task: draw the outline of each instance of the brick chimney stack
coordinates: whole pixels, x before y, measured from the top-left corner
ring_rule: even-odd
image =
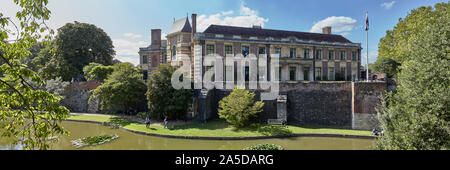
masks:
[[[324,27],[322,28],[323,34],[331,34],[331,26],[326,26],[328,27]]]
[[[157,48],[158,50],[161,46],[161,29],[152,29],[151,32],[151,46]]]
[[[197,31],[197,24],[196,20],[197,14],[193,13],[191,16],[192,24],[192,34],[195,34]]]

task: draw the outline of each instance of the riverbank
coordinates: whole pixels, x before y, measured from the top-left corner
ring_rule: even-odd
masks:
[[[298,136],[310,135],[315,136],[344,136],[368,138],[372,137],[370,131],[356,130],[338,128],[322,127],[311,127],[287,125],[288,126],[274,125],[257,124],[244,128],[236,128],[230,125],[226,121],[220,120],[216,120],[205,123],[188,122],[184,123],[177,122],[175,123],[169,121],[169,128],[164,128],[161,124],[161,122],[153,122],[148,129],[142,121],[136,119],[120,117],[119,116],[98,114],[71,114],[68,120],[75,121],[79,121],[96,122],[116,125],[123,129],[137,133],[160,136],[172,136],[184,138],[194,138],[198,137],[202,138],[228,138],[233,139],[256,138]]]

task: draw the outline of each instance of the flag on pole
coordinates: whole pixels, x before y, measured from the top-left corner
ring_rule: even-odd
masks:
[[[365,30],[368,31],[369,29],[369,23],[368,12],[366,12],[366,26]]]

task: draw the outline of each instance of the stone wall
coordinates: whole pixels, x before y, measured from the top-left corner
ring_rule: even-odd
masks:
[[[90,81],[86,82],[74,82],[67,86],[65,90],[65,98],[61,101],[61,105],[66,107],[72,112],[94,113],[98,112],[99,108],[99,100],[97,99],[93,100],[90,102],[88,102],[89,98],[91,95],[90,91],[96,88],[101,84],[98,82],[93,81]]]
[[[381,103],[377,96],[384,94],[387,88],[386,83],[364,83],[360,82],[356,83],[348,82],[337,83],[319,82],[313,82],[307,83],[300,82],[296,83],[280,83],[280,95],[287,95],[287,124],[319,126],[329,126],[358,129],[371,129],[378,124],[376,117],[375,107]],[[201,117],[205,119],[214,119],[218,118],[217,114],[218,104],[219,101],[230,94],[231,90],[214,89],[208,92],[206,108],[208,111],[207,117]],[[258,117],[260,122],[267,122],[268,119],[277,119],[277,100],[266,100],[263,110]],[[255,100],[260,100],[260,95],[262,91],[258,90],[249,90],[255,93]]]
[[[312,83],[297,83],[281,84],[280,88],[282,92],[287,93],[287,102],[288,122],[289,124],[323,126],[333,126],[351,128],[351,82],[341,83],[320,83],[314,82]]]
[[[352,101],[353,99],[352,124],[352,129],[362,129],[367,130],[379,127],[379,123],[377,119],[377,115],[376,108],[381,102],[380,97],[386,93],[388,87],[386,82],[376,82],[368,83],[363,82],[359,83],[354,83],[353,86]]]

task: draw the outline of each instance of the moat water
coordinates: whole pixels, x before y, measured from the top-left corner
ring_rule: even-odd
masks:
[[[51,150],[139,150],[241,150],[246,147],[253,145],[265,143],[276,144],[281,146],[287,150],[363,150],[370,149],[374,141],[373,139],[346,138],[332,137],[299,137],[251,140],[209,140],[187,139],[183,139],[159,137],[137,134],[123,130],[116,129],[98,124],[89,123],[71,122],[62,122],[63,127],[70,132],[70,136],[60,136],[60,141],[51,145]],[[79,148],[72,146],[71,141],[84,137],[93,136],[104,135],[106,134],[118,134],[119,138],[111,142],[96,146],[90,146]],[[0,150],[22,150],[21,145],[16,145],[12,144],[12,139],[4,137],[0,137]]]

